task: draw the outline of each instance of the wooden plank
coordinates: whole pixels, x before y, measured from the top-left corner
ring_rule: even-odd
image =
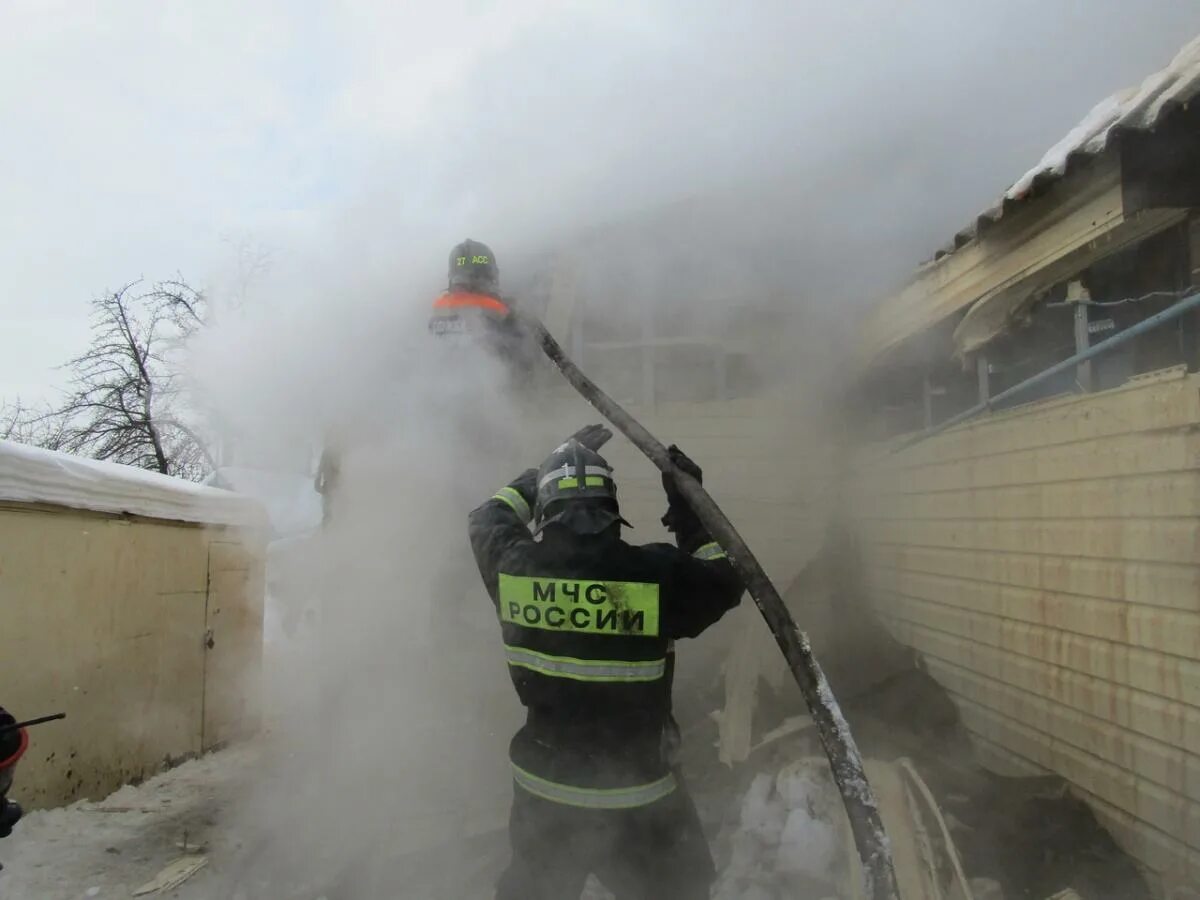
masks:
[[[1191,848],[1171,835],[1132,816],[1101,798],[1080,789],[1079,794],[1091,807],[1099,822],[1130,855],[1150,870],[1147,874],[1153,896],[1176,898],[1186,898],[1188,893],[1200,879],[1200,851]]]
[[[888,470],[911,469],[937,463],[989,458],[1017,451],[1049,447],[1145,431],[1153,431],[1192,426],[1200,423],[1200,376],[1188,375],[1182,365],[1136,378],[1123,387],[1090,395],[1063,398],[977,419],[892,455],[885,446],[867,449],[854,468],[869,473],[880,468]]]
[[[1085,353],[1090,344],[1090,337],[1088,329],[1089,319],[1089,307],[1083,303],[1077,303],[1074,310],[1074,326],[1075,354]],[[1093,389],[1092,366],[1090,360],[1078,364],[1076,368],[1076,383],[1083,392],[1091,393]]]
[[[724,703],[718,722],[718,751],[720,760],[727,765],[746,760],[751,748],[753,714],[756,706],[760,667],[758,649],[760,645],[757,635],[762,626],[756,609],[743,605],[730,618],[725,627],[733,630],[735,636],[732,648],[725,658]]]
[[[855,497],[869,500],[876,488],[893,491],[901,483],[914,493],[1029,484],[1036,484],[1194,470],[1200,461],[1200,437],[1188,427],[1170,431],[1136,433],[1019,451],[960,462],[934,464],[890,472],[878,471],[874,478],[864,477],[855,486]]]
[[[1200,215],[1193,213],[1188,223],[1189,235],[1189,255],[1191,270],[1191,285],[1200,287]]]
[[[971,241],[953,253],[923,267],[908,287],[879,305],[864,326],[859,356],[865,365],[871,365],[904,340],[972,304],[985,295],[1029,276],[1031,272],[1118,227],[1123,218],[1119,167],[1107,160],[1088,171],[1064,179],[1046,196],[1010,212],[980,239]]]
[[[890,594],[1004,618],[1191,659],[1200,659],[1200,612],[1144,607],[1108,600],[893,570],[868,572],[866,576],[868,589],[875,595]]]
[[[918,493],[907,491],[903,483],[894,483],[871,493],[872,502],[859,516],[865,519],[960,519],[1103,518],[1126,516],[1141,518],[1170,517],[1200,517],[1200,469],[1188,472],[1124,476],[1102,479]]]
[[[1171,884],[1186,885],[1200,877],[1200,852],[1190,850],[1185,843],[1114,806],[1103,799],[1074,785],[1073,789],[1092,808],[1101,824],[1106,827],[1125,851],[1151,869],[1152,880],[1162,888],[1155,896],[1169,896],[1164,886]],[[972,732],[971,737],[978,759],[985,767],[1004,774],[1037,775],[1047,774],[1046,769],[1014,753],[983,735]]]
[[[956,701],[966,727],[1052,771],[1056,772],[1091,793],[1153,827],[1176,835],[1192,849],[1200,848],[1200,805],[1138,777],[1133,773],[1031,727],[1019,720],[1008,717],[968,698],[957,695]]]
[[[954,332],[955,351],[961,355],[975,352],[1009,329],[1013,318],[1020,313],[1037,294],[1070,277],[1077,276],[1098,261],[1122,251],[1178,224],[1186,214],[1186,210],[1175,208],[1156,208],[1127,212],[1112,227],[1098,226],[1086,237],[1071,236],[1064,245],[1056,246],[1051,239],[1035,249],[1033,245],[1017,248],[1015,255],[1028,260],[1025,270],[1003,284],[981,296],[972,306]]]
[[[969,550],[882,545],[867,548],[867,567],[902,569],[907,571],[1115,600],[1131,603],[1195,611],[1200,605],[1200,566],[1013,553],[992,551],[981,553]]]
[[[877,597],[877,612],[900,642],[921,649],[930,639],[929,632],[940,632],[959,640],[982,644],[1072,670],[1200,709],[1200,661],[1181,658],[1041,626],[963,610],[896,595]]]
[[[947,633],[926,629],[920,631],[920,651],[929,659],[974,672],[985,678],[1016,687],[1135,733],[1142,734],[1163,744],[1195,752],[1200,746],[1200,709],[1143,691],[984,644],[959,639]]]
[[[860,523],[862,533],[867,540],[880,544],[1039,554],[1048,550],[1052,555],[1119,560],[1189,564],[1200,558],[1200,521],[1193,519],[1147,519],[1113,518],[1108,519],[944,520],[920,520],[907,523],[889,520],[866,520]]]
[[[1200,758],[1186,749],[1166,744],[1120,727],[1116,723],[1082,713],[1037,693],[1023,690],[1004,681],[994,680],[937,659],[928,659],[929,672],[944,687],[954,694],[1035,729],[1054,741],[1061,741],[1135,775],[1139,779],[1157,785],[1194,803],[1200,800]]]

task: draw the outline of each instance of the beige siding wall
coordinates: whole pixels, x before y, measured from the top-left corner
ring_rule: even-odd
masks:
[[[1071,781],[1132,853],[1171,881],[1200,882],[1200,408],[1200,377],[1173,370],[1140,377],[1119,390],[1038,404],[984,419],[890,456],[873,447],[859,463],[854,506],[864,541],[867,577],[874,607],[898,638],[922,651],[930,671],[953,695],[984,757],[998,765],[1056,771]]]
[[[31,730],[31,748],[17,771],[15,797],[32,808],[53,806],[83,797],[100,798],[124,783],[157,772],[165,762],[202,751],[256,727],[256,684],[261,658],[264,547],[259,533],[19,504],[0,504],[0,702],[22,718],[65,710],[69,718]]]

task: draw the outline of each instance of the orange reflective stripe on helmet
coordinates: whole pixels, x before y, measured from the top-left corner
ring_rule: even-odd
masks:
[[[510,311],[508,306],[501,301],[488,295],[464,292],[442,294],[433,304],[434,309],[479,308],[500,315],[508,315]]]

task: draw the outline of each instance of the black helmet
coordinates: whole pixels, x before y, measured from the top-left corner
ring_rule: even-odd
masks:
[[[615,523],[630,524],[620,517],[612,469],[601,455],[573,438],[557,448],[539,467],[537,479],[537,491],[534,511],[535,533],[550,524],[560,524],[579,534],[597,534]]]
[[[452,248],[449,259],[448,286],[450,290],[461,290],[492,294],[499,293],[499,276],[495,256],[486,244],[468,239]]]

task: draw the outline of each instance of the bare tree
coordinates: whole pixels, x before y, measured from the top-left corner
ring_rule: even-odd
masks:
[[[14,402],[0,404],[0,439],[14,441],[54,450],[62,449],[66,439],[65,430],[66,422],[60,417],[55,416],[48,410],[40,411],[28,406],[18,398]]]
[[[161,283],[147,292],[137,293],[138,281],[93,300],[92,341],[88,350],[65,365],[73,374],[69,394],[61,405],[37,415],[22,414],[19,406],[10,423],[16,437],[46,446],[199,481],[214,466],[202,438],[182,418],[178,367],[171,357],[182,341],[203,324],[206,306],[203,296],[181,280]]]
[[[19,398],[15,402],[0,405],[0,439],[26,442],[28,411]]]
[[[207,297],[187,284],[181,276],[171,280],[160,282],[145,296],[145,300],[168,320],[175,330],[173,343],[177,344],[190,337],[210,321],[210,311]]]

